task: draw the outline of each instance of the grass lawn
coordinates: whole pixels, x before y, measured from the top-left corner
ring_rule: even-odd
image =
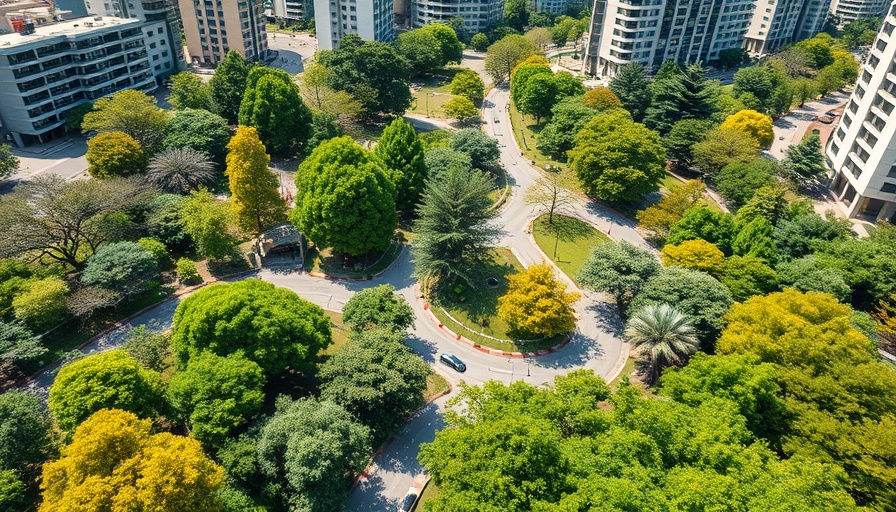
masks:
[[[319,250],[313,246],[307,249],[304,269],[309,272],[320,272],[333,277],[340,277],[360,279],[370,278],[375,274],[385,269],[393,262],[400,252],[402,244],[392,243],[383,254],[378,252],[355,258],[334,254],[330,248]]]
[[[555,214],[553,227],[549,224],[547,215],[540,216],[533,223],[533,235],[538,245],[545,254],[552,259],[565,274],[574,280],[581,269],[594,246],[603,243],[611,242],[610,238],[583,221],[568,216],[559,216]]]
[[[536,149],[537,136],[544,126],[544,120],[542,125],[536,126],[534,117],[522,115],[511,101],[510,115],[513,132],[517,142],[527,159],[534,162],[536,166],[545,170],[549,164],[553,168],[567,169],[566,163],[553,159],[547,155]],[[576,192],[580,192],[577,181],[575,182]]]
[[[439,320],[453,331],[483,346],[510,351],[532,351],[552,346],[559,342],[560,336],[548,339],[528,342],[512,341],[521,337],[518,333],[512,333],[509,327],[497,314],[498,298],[506,293],[508,285],[507,277],[525,269],[509,249],[500,248],[490,251],[491,259],[472,272],[476,289],[463,285],[441,291],[437,300],[432,301],[432,310]],[[490,286],[486,281],[490,278],[495,278],[499,283],[495,286]]]
[[[424,397],[427,401],[439,393],[446,392],[451,388],[446,379],[434,371],[433,370],[427,378],[427,387],[424,393]]]
[[[492,203],[497,203],[501,198],[507,186],[507,177],[505,172],[502,170],[494,177],[495,187],[493,191],[488,194],[489,198],[494,202]]]
[[[430,479],[424,488],[422,492],[416,508],[415,510],[423,512],[425,510],[424,503],[429,500],[435,499],[439,494],[439,487]]]
[[[620,372],[615,379],[608,383],[609,386],[615,388],[622,380],[625,376],[630,376],[635,369],[635,367],[637,360],[636,358],[630,356],[627,359],[623,368]]]
[[[323,312],[329,317],[332,334],[333,343],[319,354],[322,358],[330,356],[334,354],[345,345],[348,339],[349,331],[348,327],[344,325],[342,318],[342,313],[326,310]]]
[[[413,99],[409,112],[430,117],[443,118],[447,117],[444,111],[444,106],[452,97],[450,90],[450,83],[454,75],[462,68],[447,68],[439,70],[434,74],[412,80]],[[422,83],[422,87],[417,88]]]

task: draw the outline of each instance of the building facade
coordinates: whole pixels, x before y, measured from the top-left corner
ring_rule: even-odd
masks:
[[[589,75],[614,76],[619,67],[631,62],[640,62],[647,70],[656,69],[669,59],[683,64],[718,61],[721,51],[741,48],[752,14],[753,0],[595,0],[592,11],[591,28],[586,43],[583,71]]]
[[[395,9],[394,0],[314,0],[315,22],[319,49],[324,50],[337,48],[342,37],[349,34],[355,34],[365,40],[372,41],[393,41],[395,34],[394,21]]]
[[[79,19],[32,29],[28,27],[21,33],[0,35],[0,117],[5,139],[21,147],[45,142],[64,131],[63,125],[70,110],[85,102],[92,101],[123,89],[136,89],[151,93],[157,88],[145,43],[140,20],[105,17]]]
[[[488,26],[503,21],[505,0],[411,0],[411,26],[416,29],[430,23],[446,22],[453,18],[462,18],[466,32],[471,35],[485,30]]]
[[[833,0],[830,9],[831,13],[838,17],[841,24],[845,24],[860,18],[871,17],[881,17],[886,13],[890,3],[886,0]]]
[[[183,26],[183,32],[191,62],[206,66],[216,66],[230,50],[235,50],[249,60],[256,61],[265,61],[269,55],[266,32],[266,21],[261,0],[178,0]]]
[[[825,22],[830,6],[830,0],[756,0],[753,17],[746,35],[744,49],[754,55],[765,55],[787,44],[810,37],[821,31]]]
[[[180,33],[180,24],[173,0],[84,0],[88,12],[93,15],[119,17],[135,19],[143,22],[142,28],[153,72],[160,84],[169,76],[184,69],[186,65]]]
[[[555,14],[566,14],[570,3],[570,0],[530,0],[530,6],[534,12],[549,12]]]
[[[314,17],[314,4],[312,0],[271,0],[269,4],[270,8],[266,10],[266,15],[277,20],[287,21],[286,22],[307,20]]]
[[[862,68],[854,90],[837,127],[826,148],[826,159],[832,170],[831,190],[844,207],[849,217],[859,217],[867,220],[896,222],[896,112],[896,33],[896,2],[891,7],[880,31]]]

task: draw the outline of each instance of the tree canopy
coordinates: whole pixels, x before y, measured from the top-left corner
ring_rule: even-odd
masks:
[[[253,65],[247,61],[238,51],[231,50],[217,66],[209,84],[211,97],[219,115],[232,124],[237,123],[249,73]]]
[[[413,127],[400,116],[387,125],[373,152],[374,156],[389,174],[395,188],[396,198],[396,208],[400,211],[406,213],[412,213],[422,192],[427,174],[423,147]]]
[[[155,256],[149,251],[136,242],[119,242],[103,246],[87,260],[87,264],[81,276],[81,282],[88,286],[101,286],[114,291],[125,297],[131,297],[147,289],[151,281],[159,282],[160,276],[159,263]]]
[[[190,359],[207,350],[222,357],[242,351],[246,358],[258,364],[267,375],[277,374],[287,369],[305,370],[315,363],[318,352],[332,343],[329,319],[319,307],[301,298],[293,292],[256,279],[249,279],[239,282],[211,285],[195,292],[181,302],[175,311],[171,343],[179,368],[185,368]]]
[[[57,440],[53,419],[46,405],[40,397],[17,390],[9,390],[0,395],[0,470],[13,470],[18,478],[29,481],[39,473],[41,464],[55,455]]]
[[[92,130],[99,132],[123,132],[138,142],[140,146],[149,152],[155,151],[161,143],[168,122],[170,118],[168,113],[157,106],[155,98],[135,89],[125,89],[106,97],[98,99],[94,104],[93,110],[85,115],[81,127],[84,132]]]
[[[465,97],[475,103],[481,102],[484,96],[484,84],[482,80],[475,71],[468,69],[463,69],[455,74],[450,84],[452,95]]]
[[[86,157],[88,164],[88,171],[92,177],[101,179],[105,178],[122,177],[140,173],[145,169],[148,162],[148,156],[138,142],[124,132],[116,131],[109,131],[94,136],[87,143],[88,147]]]
[[[166,148],[182,148],[187,147],[206,154],[217,164],[223,164],[226,154],[226,146],[232,135],[231,129],[224,118],[216,114],[203,110],[186,109],[175,112],[171,120],[167,126],[163,143]]]
[[[171,76],[169,89],[170,93],[167,100],[175,110],[192,109],[200,109],[208,111],[212,110],[211,87],[198,75],[188,71],[183,71]]]
[[[376,328],[392,329],[400,332],[405,330],[413,324],[414,314],[410,306],[402,296],[396,295],[394,286],[388,284],[384,284],[362,290],[353,295],[343,306],[343,320],[354,333]]]
[[[509,276],[508,292],[498,299],[498,315],[507,322],[512,329],[521,333],[547,337],[570,331],[575,327],[575,318],[571,305],[581,297],[577,292],[568,292],[566,284],[556,277],[552,266],[547,263],[532,265],[526,271]]]
[[[286,201],[280,196],[278,176],[268,168],[270,158],[255,128],[247,126],[240,126],[228,145],[227,166],[225,173],[228,178],[231,195],[230,202],[239,225],[247,231],[252,230],[259,233],[268,227],[286,220]]]
[[[257,128],[258,137],[269,151],[276,154],[293,154],[301,152],[311,133],[312,114],[302,101],[298,87],[285,71],[258,65],[249,72],[239,112],[239,125]]]
[[[762,148],[766,149],[770,147],[774,137],[772,122],[771,117],[753,110],[746,109],[738,112],[727,117],[721,125],[722,130],[728,128],[741,130],[750,135],[757,143]]]
[[[651,252],[637,247],[626,241],[622,241],[618,244],[607,243],[595,246],[579,273],[577,279],[584,286],[593,290],[606,292],[612,295],[621,308],[640,292],[645,283],[651,278],[658,273],[661,267],[659,261]]]
[[[468,128],[459,130],[452,135],[449,142],[449,148],[456,151],[463,153],[469,156],[473,167],[485,171],[493,170],[497,165],[500,154],[497,141],[487,136],[482,130],[475,128]]]
[[[607,86],[619,99],[626,110],[630,112],[633,119],[638,122],[642,121],[651,102],[650,84],[643,67],[639,62],[631,62],[619,67],[616,74]]]
[[[381,251],[387,248],[397,226],[397,217],[395,205],[396,190],[386,171],[375,157],[346,136],[329,140],[320,145],[300,165],[295,177],[297,189],[296,207],[291,214],[291,219],[301,232],[320,247],[332,247],[334,251],[359,256],[376,250]]]
[[[528,57],[534,51],[534,47],[530,41],[523,36],[515,34],[511,34],[504,37],[488,47],[484,64],[486,73],[491,77],[494,84],[499,84],[509,77],[516,65]]]

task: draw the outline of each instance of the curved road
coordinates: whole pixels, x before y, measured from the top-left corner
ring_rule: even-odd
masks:
[[[455,340],[437,326],[424,309],[415,280],[411,277],[413,269],[409,251],[406,247],[391,267],[375,280],[362,282],[325,280],[301,274],[261,270],[256,277],[291,290],[326,309],[340,311],[344,303],[358,290],[384,283],[391,284],[413,307],[417,319],[409,332],[407,344],[427,362],[432,365],[455,386],[462,381],[478,384],[494,379],[505,382],[523,380],[537,385],[552,382],[555,376],[583,367],[592,369],[599,375],[612,378],[620,370],[629,350],[620,339],[621,325],[614,307],[599,294],[582,293],[583,297],[575,306],[578,318],[577,331],[570,342],[561,350],[535,359],[511,359],[487,355]],[[350,495],[347,510],[352,512],[385,510],[395,507],[409,487],[420,480],[424,472],[416,461],[420,443],[433,441],[435,432],[443,426],[443,407],[448,397],[443,397],[420,411],[384,450],[375,457],[364,478]],[[497,222],[505,231],[499,246],[509,247],[526,267],[546,259],[526,231],[529,222],[539,214],[536,208],[523,202],[524,191],[538,179],[540,173],[523,159],[512,135],[507,107],[509,92],[495,87],[485,101],[486,133],[498,140],[501,147],[501,161],[507,172],[512,189],[510,197],[503,207]],[[646,247],[646,243],[629,222],[614,212],[581,201],[568,212],[590,222],[616,239]],[[145,325],[154,330],[168,330],[179,299],[175,299],[137,318],[120,328],[96,340],[83,349],[89,353],[119,347],[127,330],[138,325]],[[441,352],[455,353],[466,363],[468,370],[462,375],[435,363]],[[48,369],[29,385],[34,391],[46,393],[55,376],[54,369]],[[575,286],[558,270],[559,275]]]

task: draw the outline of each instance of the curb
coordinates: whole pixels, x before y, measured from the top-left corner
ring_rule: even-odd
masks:
[[[365,278],[343,277],[330,276],[321,272],[302,272],[311,277],[328,280],[336,282],[340,281],[363,282],[372,280],[379,277],[386,272],[391,269],[408,245],[406,244],[401,244],[400,248],[392,262],[385,268],[377,273]]]
[[[396,435],[392,435],[375,451],[371,454],[365,467],[353,480],[349,490],[350,493],[358,486],[362,478],[368,478],[370,474],[368,470],[376,458],[382,455],[385,451],[396,439]],[[417,414],[440,398],[450,394],[454,391],[454,387],[448,379],[445,379],[448,385],[448,390],[438,393],[430,398],[413,412],[409,414],[399,429],[399,432],[410,423],[413,421]],[[431,367],[435,373],[439,374],[435,367]]]
[[[494,356],[501,357],[507,357],[519,359],[548,355],[562,348],[570,341],[570,335],[565,335],[559,343],[546,349],[542,349],[532,352],[514,352],[486,347],[474,342],[463,336],[454,332],[443,324],[432,312],[427,300],[422,298],[424,310],[427,312],[429,318],[442,330],[456,340],[461,342],[483,353]]]

